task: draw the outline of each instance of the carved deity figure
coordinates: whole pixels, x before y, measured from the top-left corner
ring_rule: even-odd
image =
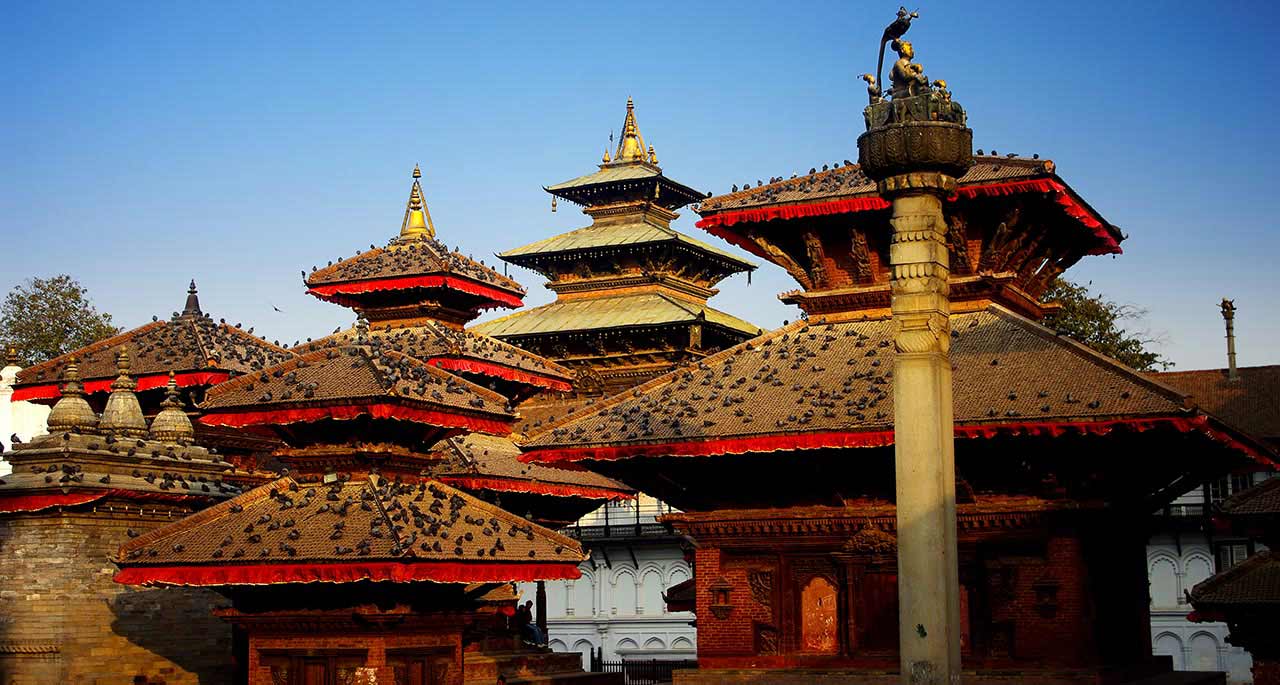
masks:
[[[868,83],[867,90],[870,104],[874,105],[882,101],[883,95],[881,90],[874,75],[868,73],[862,74],[860,78]]]
[[[893,98],[908,97],[928,92],[930,83],[928,78],[924,75],[922,66],[911,61],[914,57],[914,50],[911,42],[895,39],[891,45],[892,49],[899,55],[899,59],[895,62],[890,74],[892,87],[891,94]]]

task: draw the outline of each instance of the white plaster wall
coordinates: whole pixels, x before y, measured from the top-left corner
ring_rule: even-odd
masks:
[[[11,402],[12,386],[20,367],[9,365],[0,370],[0,443],[6,453],[12,449],[11,436],[15,434],[24,442],[36,436],[46,434],[46,420],[50,410],[45,406],[24,401]],[[0,454],[0,476],[11,472],[11,468]]]
[[[1171,534],[1154,535],[1146,548],[1151,598],[1151,623],[1153,650],[1155,654],[1172,656],[1175,670],[1226,671],[1229,682],[1235,684],[1252,683],[1251,669],[1253,661],[1247,651],[1226,642],[1228,630],[1224,623],[1192,623],[1186,619],[1192,608],[1186,601],[1184,592],[1213,573],[1214,563],[1208,538],[1203,533],[1183,532],[1177,541]]]

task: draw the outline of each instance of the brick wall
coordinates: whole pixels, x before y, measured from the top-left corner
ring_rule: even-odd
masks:
[[[98,512],[63,513],[57,512],[0,517],[0,684],[15,685],[62,683],[106,684],[131,683],[140,675],[149,683],[229,683],[233,676],[231,626],[210,614],[213,607],[226,604],[219,595],[206,590],[127,588],[111,581],[116,568],[108,559],[127,538],[126,529],[146,530],[171,521],[169,512],[123,513],[100,507]]]

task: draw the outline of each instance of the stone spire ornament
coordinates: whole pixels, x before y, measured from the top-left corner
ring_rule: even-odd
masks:
[[[96,432],[99,420],[86,400],[84,391],[79,376],[78,359],[73,358],[64,371],[60,398],[52,409],[47,419],[47,428],[50,433],[69,433],[88,434]]]
[[[137,383],[129,376],[130,363],[128,352],[122,348],[116,353],[116,362],[119,375],[111,385],[112,391],[108,399],[99,424],[99,431],[105,434],[114,434],[121,437],[145,438],[149,431],[138,400],[134,392]]]
[[[194,439],[194,428],[189,418],[183,409],[178,390],[174,372],[170,370],[165,399],[161,405],[162,409],[153,420],[150,429],[150,439],[158,441],[183,445],[187,444]]]
[[[198,317],[203,315],[198,298],[196,284],[193,278],[190,282],[185,305],[182,314],[191,317]]]
[[[953,384],[949,352],[950,338],[949,255],[943,199],[956,191],[957,181],[973,163],[972,136],[962,107],[954,102],[944,80],[931,83],[914,61],[914,46],[902,38],[917,16],[903,8],[881,37],[880,63],[886,42],[900,55],[891,72],[890,101],[876,94],[875,81],[866,77],[870,102],[864,111],[867,129],[858,139],[861,170],[876,183],[880,196],[891,203],[890,283],[892,316],[895,329],[894,385],[894,426],[901,683],[905,685],[948,685],[959,682],[961,671],[961,632],[956,525]]]
[[[410,196],[407,206],[400,233],[401,238],[435,237],[434,227],[424,201],[420,180],[422,176],[419,165],[415,165],[412,175],[413,179]]]

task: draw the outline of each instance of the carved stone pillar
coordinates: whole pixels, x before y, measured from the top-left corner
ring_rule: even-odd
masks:
[[[894,374],[897,547],[901,682],[910,685],[949,685],[960,681],[961,630],[956,521],[952,376],[949,358],[950,327],[948,226],[942,212],[942,199],[956,190],[956,179],[972,165],[972,132],[965,125],[965,114],[941,81],[920,93],[913,73],[927,85],[918,65],[895,67],[894,98],[888,102],[875,95],[864,113],[868,129],[858,140],[861,169],[877,182],[879,194],[891,203],[890,280],[896,352]],[[911,19],[904,10],[887,32],[905,33]],[[913,56],[909,43],[895,42],[905,63]]]

